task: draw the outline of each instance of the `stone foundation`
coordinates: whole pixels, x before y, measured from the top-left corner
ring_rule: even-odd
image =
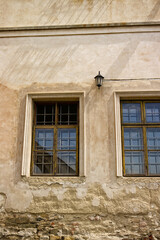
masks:
[[[160,227],[155,225],[153,220],[146,216],[139,215],[137,216],[120,215],[118,216],[109,215],[87,214],[65,214],[43,213],[39,214],[27,213],[12,213],[14,212],[6,213],[5,212],[0,214],[0,239],[3,240],[58,240],[149,240],[149,239],[153,240],[160,239]],[[154,229],[152,232],[149,230]]]

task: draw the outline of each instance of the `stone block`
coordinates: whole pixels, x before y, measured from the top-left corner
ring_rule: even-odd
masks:
[[[59,237],[61,236],[56,236],[50,235],[50,240],[75,240],[75,238],[71,236],[65,236]]]
[[[49,240],[49,236],[47,235],[43,235],[45,236],[40,236],[40,240]]]

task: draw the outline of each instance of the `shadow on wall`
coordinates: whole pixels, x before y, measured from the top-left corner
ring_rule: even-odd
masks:
[[[129,61],[129,60],[135,52],[139,44],[139,41],[137,41],[133,40],[135,41],[130,41],[124,48],[117,57],[116,59],[105,75],[112,78],[113,73],[114,74],[114,78],[118,78],[121,73],[126,66]]]
[[[147,18],[147,20],[151,20],[154,19],[158,12],[160,8],[160,0],[157,0],[156,4],[155,4]]]

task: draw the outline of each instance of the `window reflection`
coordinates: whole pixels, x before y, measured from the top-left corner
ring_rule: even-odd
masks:
[[[143,139],[142,128],[124,128],[124,148],[129,150],[142,150],[143,148]]]
[[[160,103],[145,103],[145,108],[146,118],[146,122],[149,123],[153,123],[160,122]]]
[[[125,168],[126,174],[144,174],[144,153],[142,152],[129,152],[125,151]]]
[[[123,141],[123,152],[124,166],[125,166],[124,170],[124,174],[129,175],[143,175],[147,176],[154,175],[160,175],[160,128],[158,124],[156,124],[160,122],[160,102],[133,101],[129,103],[128,101],[122,101],[122,129],[123,133],[122,137]]]
[[[36,129],[35,134],[36,135],[35,138],[35,149],[40,150],[52,150],[53,148],[53,141],[54,129]]]
[[[58,149],[63,150],[76,150],[76,129],[72,129],[74,128],[70,129],[58,129]]]
[[[74,174],[76,173],[76,152],[58,152],[58,173],[69,174],[67,175]]]
[[[137,123],[141,122],[141,107],[140,103],[123,103],[122,105],[123,123]]]
[[[34,152],[34,172],[37,174],[51,174],[53,171],[53,153],[51,152]]]

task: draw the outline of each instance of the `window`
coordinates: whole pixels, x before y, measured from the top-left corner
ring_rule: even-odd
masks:
[[[34,117],[33,134],[32,153],[32,157],[31,174],[34,175],[78,175],[78,131],[79,125],[78,112],[78,102],[62,102],[56,101],[58,102],[34,102]]]
[[[73,176],[84,177],[86,174],[86,156],[85,145],[86,147],[85,138],[85,128],[84,121],[85,117],[84,100],[84,92],[67,92],[32,93],[26,95],[25,121],[24,128],[23,152],[22,159],[22,168],[21,175],[25,177],[36,177],[40,176],[41,178],[45,175],[44,182],[47,176],[66,176],[66,178]]]
[[[135,101],[131,101],[121,100],[121,117],[122,139],[122,144],[123,166],[123,170],[124,176],[160,176],[160,102],[155,100],[151,101],[145,100],[141,101],[137,100]]]

